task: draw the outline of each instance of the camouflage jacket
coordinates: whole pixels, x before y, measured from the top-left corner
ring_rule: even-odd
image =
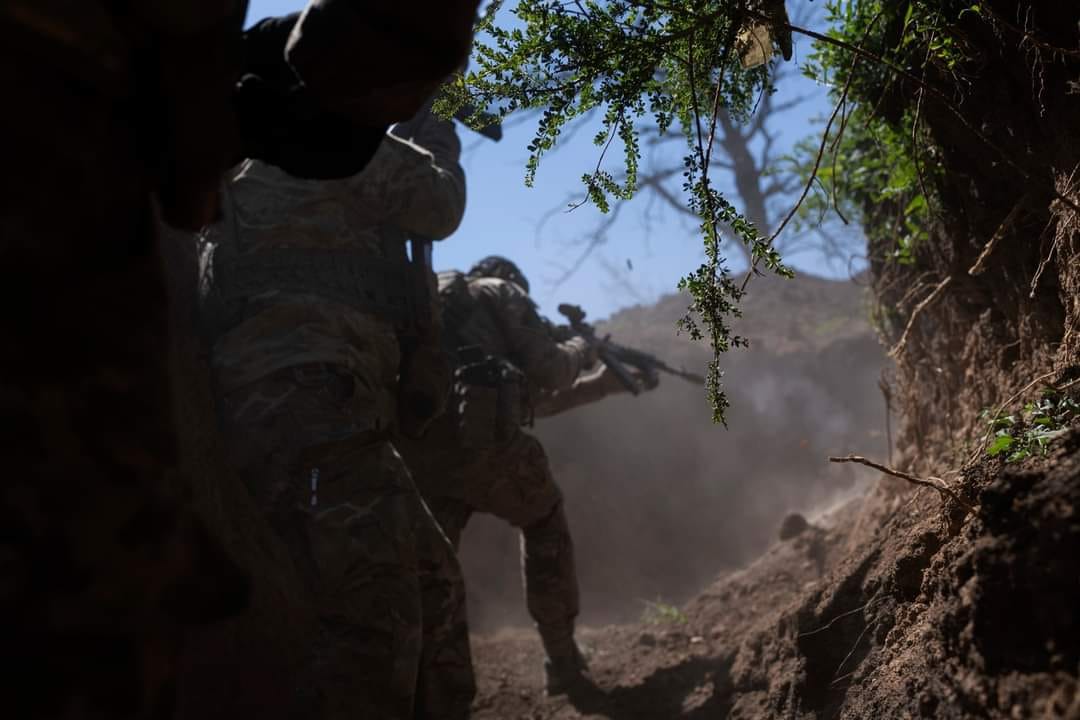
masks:
[[[535,304],[524,290],[515,284],[498,278],[467,278],[459,272],[439,273],[440,297],[443,303],[443,321],[446,335],[450,343],[459,347],[471,345],[480,347],[487,354],[507,359],[524,373],[531,393],[540,394],[570,389],[584,366],[586,343],[582,337],[570,337],[561,341],[555,337],[550,323],[539,315]]]
[[[304,180],[291,177],[276,167],[256,161],[245,161],[235,172],[226,197],[225,222],[213,228],[208,237],[215,275],[237,262],[258,266],[259,261],[272,259],[277,251],[308,251],[356,259],[357,255],[405,263],[405,241],[410,234],[434,240],[448,237],[460,223],[465,207],[464,174],[458,162],[460,147],[452,122],[432,118],[417,124],[413,142],[389,135],[364,171],[344,180]],[[364,347],[374,321],[391,333],[390,323],[326,295],[313,281],[309,290],[267,291],[252,299],[255,309],[217,339],[214,348],[214,362],[224,388],[238,387],[280,369],[300,364],[323,362],[345,366],[360,374],[367,373],[371,347]]]

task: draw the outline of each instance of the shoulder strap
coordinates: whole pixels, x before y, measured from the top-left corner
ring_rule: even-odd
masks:
[[[437,274],[439,301],[443,324],[443,336],[444,346],[451,358],[456,360],[457,351],[465,344],[458,331],[468,320],[474,309],[475,302],[468,290],[468,282],[466,276],[461,271],[444,271]]]

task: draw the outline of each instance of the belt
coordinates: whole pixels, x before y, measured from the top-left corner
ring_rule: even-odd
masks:
[[[415,303],[411,293],[410,266],[406,260],[390,260],[372,255],[350,251],[283,248],[222,259],[216,253],[213,271],[212,290],[229,320],[234,324],[250,313],[249,303],[261,304],[278,293],[313,295],[329,299],[387,320],[400,328],[410,328],[415,316]]]

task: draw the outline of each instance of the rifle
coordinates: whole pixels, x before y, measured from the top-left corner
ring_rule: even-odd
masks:
[[[684,370],[671,367],[658,358],[642,351],[617,344],[610,341],[610,334],[602,339],[597,338],[594,328],[584,320],[587,313],[579,306],[565,303],[558,306],[558,310],[569,322],[572,330],[597,347],[599,359],[609,368],[628,391],[635,395],[640,394],[641,388],[626,366],[632,367],[651,378],[655,378],[657,372],[664,372],[696,384],[705,386],[705,379],[701,376]]]

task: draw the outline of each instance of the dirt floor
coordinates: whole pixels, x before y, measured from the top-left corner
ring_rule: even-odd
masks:
[[[864,501],[856,500],[821,518],[799,536],[777,544],[751,566],[721,578],[686,607],[646,610],[639,624],[585,629],[578,634],[588,657],[596,689],[574,699],[545,697],[542,648],[532,630],[514,629],[474,639],[479,691],[475,719],[530,719],[609,718],[613,720],[656,718],[722,718],[730,708],[732,660],[741,638],[778,624],[786,610],[822,582],[823,575],[845,555]]]
[[[586,629],[579,634],[588,651],[595,687],[566,698],[544,696],[541,647],[531,631],[512,630],[474,639],[479,688],[475,717],[479,720],[606,718],[610,720],[736,718],[1080,718],[1080,564],[1080,431],[1062,438],[1054,455],[1017,467],[987,459],[968,468],[955,486],[978,506],[973,515],[935,493],[886,478],[867,495],[814,520],[803,532],[776,544],[749,567],[720,578],[682,609],[660,608],[637,624]]]

